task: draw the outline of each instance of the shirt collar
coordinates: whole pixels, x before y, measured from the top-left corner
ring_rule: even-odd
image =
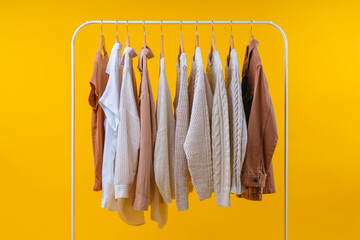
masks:
[[[110,57],[106,68],[106,73],[109,74],[110,74],[111,70],[113,66],[116,62],[117,59],[120,59],[120,52],[122,47],[122,43],[118,43],[120,42],[116,43],[115,43],[111,51]]]
[[[129,54],[130,57],[133,58],[137,56],[137,52],[132,48],[130,47],[126,47],[123,52],[123,57],[125,54]]]
[[[259,42],[256,40],[254,39],[250,42],[249,47],[249,54],[254,48],[258,48]]]
[[[146,59],[150,59],[154,57],[154,55],[150,48],[147,46],[143,48],[142,49],[140,53],[138,68],[142,73],[144,65],[144,64],[146,60]]]

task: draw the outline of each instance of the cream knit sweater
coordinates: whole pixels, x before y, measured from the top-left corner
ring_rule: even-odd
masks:
[[[213,97],[212,120],[212,127],[211,131],[212,135],[212,149],[213,171],[214,190],[218,207],[219,206],[224,207],[230,207],[230,181],[231,177],[230,162],[230,147],[229,130],[228,107],[228,102],[220,57],[218,51],[214,51],[212,57],[208,56],[207,74],[214,97]]]
[[[176,203],[178,211],[186,210],[189,208],[188,199],[188,187],[189,179],[188,166],[186,157],[184,149],[184,144],[189,125],[189,99],[187,85],[187,58],[185,53],[183,53],[178,55],[178,60],[176,66],[177,70],[176,93],[173,105],[174,105],[175,117],[176,121],[175,136],[175,195]]]
[[[241,176],[242,166],[244,161],[247,143],[247,129],[244,109],[242,97],[242,93],[239,72],[239,62],[237,56],[236,50],[232,49],[229,55],[228,54],[225,70],[226,82],[226,86],[228,94],[229,112],[230,134],[230,154],[232,170],[231,189],[231,193],[239,195],[244,191],[245,191],[245,187],[241,187]]]
[[[192,68],[189,80],[191,114],[189,127],[184,145],[185,152],[188,162],[189,169],[194,187],[198,195],[199,200],[203,200],[211,197],[213,188],[212,173],[211,150],[210,125],[209,109],[211,104],[207,101],[212,100],[211,89],[208,97],[206,84],[208,84],[204,71],[200,48],[197,46],[192,63]]]
[[[157,132],[154,153],[154,171],[156,184],[163,199],[169,204],[175,196],[175,174],[174,170],[175,166],[174,159],[175,131],[175,121],[173,113],[171,97],[169,87],[165,73],[164,58],[160,58],[160,69],[157,100],[156,111]]]

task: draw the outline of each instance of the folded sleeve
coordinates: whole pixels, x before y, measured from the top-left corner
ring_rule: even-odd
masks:
[[[99,97],[97,86],[96,82],[97,82],[96,80],[98,76],[97,64],[95,62],[92,75],[90,80],[90,84],[91,88],[88,99],[89,104],[93,109],[97,109]]]

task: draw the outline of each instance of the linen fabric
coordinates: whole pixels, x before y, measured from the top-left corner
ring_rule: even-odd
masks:
[[[151,202],[154,189],[153,189],[155,180],[154,180],[153,157],[153,153],[156,136],[156,124],[154,102],[147,66],[147,60],[153,58],[154,56],[151,50],[146,46],[141,50],[139,60],[138,68],[141,74],[140,95],[139,99],[140,119],[140,142],[139,161],[136,178],[135,192],[133,204],[133,210],[148,210],[148,207]]]
[[[161,195],[165,202],[169,204],[175,197],[175,174],[174,170],[175,166],[174,160],[175,128],[175,121],[173,113],[171,95],[165,72],[165,67],[164,58],[160,58],[160,67],[156,113],[157,131],[154,152],[154,171],[156,184]]]
[[[119,107],[120,97],[121,75],[121,63],[120,65],[122,43],[115,43],[111,51],[109,60],[107,65],[106,72],[109,76],[108,82],[105,90],[102,96],[99,100],[99,103],[105,114],[105,135],[103,159],[102,178],[102,203],[101,201],[102,208],[112,211],[116,211],[118,208],[118,203],[115,198],[114,185],[114,175],[115,155],[117,143],[117,128],[119,121]]]
[[[101,97],[106,87],[108,79],[108,76],[105,71],[108,62],[108,58],[107,51],[103,57],[100,50],[96,54],[93,67],[93,72],[90,80],[90,84],[91,88],[88,100],[89,104],[92,108],[92,118],[91,123],[92,137],[92,141],[94,161],[95,181],[93,189],[95,191],[102,191],[102,176],[103,154],[105,133],[105,129],[104,125],[105,115],[102,109],[99,105],[98,101]]]
[[[135,176],[138,163],[138,157],[140,133],[140,123],[138,111],[136,80],[133,70],[133,63],[132,58],[136,57],[137,55],[136,51],[129,47],[125,47],[121,60],[121,64],[123,69],[120,95],[119,112],[118,134],[115,163],[115,174],[114,179],[115,197],[116,199],[123,198],[129,198],[134,181]]]

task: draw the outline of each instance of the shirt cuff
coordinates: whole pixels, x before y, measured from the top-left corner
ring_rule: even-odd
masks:
[[[218,208],[219,207],[230,207],[230,193],[228,192],[218,192],[220,193],[215,193],[216,200]]]
[[[197,192],[198,197],[200,201],[210,198],[212,194],[212,190],[210,189],[206,190]]]
[[[249,187],[246,191],[239,196],[238,194],[238,197],[241,197],[248,200],[257,201],[262,201],[262,188],[253,187]]]
[[[267,174],[257,173],[259,174],[254,174],[246,173],[247,172],[243,173],[241,181],[242,185],[249,187],[258,187],[262,188],[266,186],[265,185]]]
[[[184,200],[176,199],[177,210],[180,211],[188,210],[189,208],[189,206],[188,199],[185,200],[184,198]]]
[[[114,186],[115,190],[115,199],[124,198],[129,198],[130,196],[131,189],[131,185],[129,184],[124,184],[122,185],[116,185]]]

